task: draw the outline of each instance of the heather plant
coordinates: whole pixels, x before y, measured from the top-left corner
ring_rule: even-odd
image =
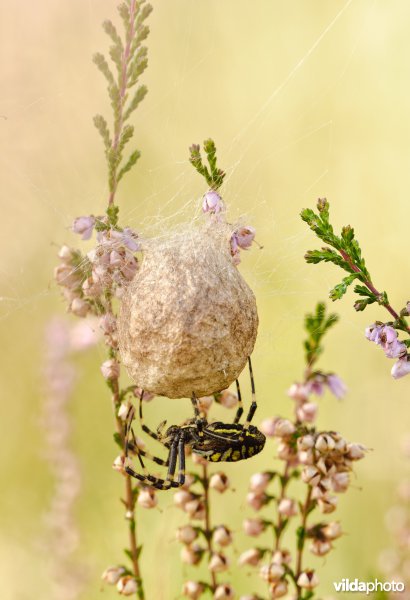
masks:
[[[361,249],[353,228],[349,225],[343,227],[339,236],[336,234],[330,221],[329,202],[323,198],[317,201],[317,212],[311,209],[304,209],[301,214],[302,218],[322,241],[328,244],[320,249],[308,251],[305,256],[306,262],[316,264],[323,262],[331,262],[348,273],[330,292],[330,298],[334,301],[342,298],[349,286],[355,283],[354,292],[359,298],[354,302],[355,311],[363,311],[370,305],[376,303],[385,308],[393,319],[386,321],[376,321],[367,328],[365,334],[368,339],[381,347],[387,358],[397,359],[391,370],[392,375],[396,380],[410,373],[410,356],[407,350],[410,346],[410,328],[406,320],[410,313],[410,302],[406,302],[405,306],[399,311],[392,307],[387,292],[376,289],[363,257]],[[399,339],[399,332],[405,335],[404,339]]]
[[[305,326],[307,337],[304,343],[306,367],[302,381],[296,382],[289,388],[288,394],[294,403],[294,418],[274,417],[265,419],[260,426],[267,437],[278,439],[276,457],[284,466],[275,470],[269,469],[252,475],[246,500],[248,504],[259,516],[245,519],[243,527],[246,534],[255,539],[269,529],[273,535],[273,543],[269,546],[256,544],[239,556],[239,564],[259,567],[259,575],[267,584],[268,598],[277,598],[289,595],[300,600],[307,600],[314,597],[319,580],[318,574],[309,565],[308,552],[316,556],[325,556],[331,552],[336,539],[342,535],[341,522],[324,519],[336,511],[338,500],[337,494],[346,492],[350,484],[350,476],[355,462],[365,457],[366,448],[361,444],[348,442],[342,435],[334,430],[318,430],[315,424],[317,416],[318,407],[312,396],[322,396],[326,388],[337,398],[342,398],[346,391],[345,385],[335,373],[322,371],[316,364],[323,351],[323,340],[325,333],[339,320],[335,314],[327,314],[324,303],[319,303],[314,312],[305,316]],[[290,530],[296,534],[291,550],[287,547],[291,539]],[[258,600],[260,595],[242,596],[243,600]]]

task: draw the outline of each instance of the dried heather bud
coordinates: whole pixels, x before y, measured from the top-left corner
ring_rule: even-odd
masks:
[[[298,437],[297,444],[298,450],[302,451],[311,450],[315,444],[315,440],[313,436],[309,434],[306,435],[299,438]]]
[[[346,492],[350,484],[350,476],[348,472],[339,472],[332,475],[331,480],[331,486],[333,491],[337,493],[341,493]]]
[[[210,479],[209,484],[211,488],[221,493],[225,492],[230,486],[230,482],[226,474],[222,472],[218,472],[213,474]]]
[[[265,472],[260,473],[256,473],[251,476],[250,481],[249,490],[258,493],[264,492],[268,486],[271,480],[270,474]]]
[[[73,232],[81,235],[83,240],[87,240],[91,237],[95,223],[95,216],[83,216],[81,217],[77,217],[74,221],[72,227]]]
[[[278,550],[273,554],[272,559],[272,563],[278,564],[281,565],[285,564],[287,565],[291,563],[292,561],[292,556],[289,550],[283,549],[282,550]]]
[[[140,506],[147,509],[151,509],[157,506],[158,500],[157,496],[155,492],[152,488],[146,488],[141,490],[138,496],[138,500],[137,501]]]
[[[306,570],[301,573],[297,580],[297,584],[304,589],[312,590],[318,585],[319,581],[314,571],[312,570]]]
[[[347,458],[348,458],[352,460],[359,460],[364,458],[365,456],[365,452],[367,449],[364,445],[356,443],[349,443],[347,446]]]
[[[84,300],[80,298],[74,298],[71,303],[70,308],[71,312],[76,316],[84,318],[88,313],[90,309],[90,307],[89,303]]]
[[[190,525],[185,525],[178,528],[176,532],[176,537],[177,541],[187,545],[191,544],[198,536],[198,531]]]
[[[321,528],[321,532],[327,540],[334,540],[338,538],[343,534],[341,526],[339,522],[331,522]]]
[[[288,591],[288,584],[286,580],[280,580],[280,581],[270,584],[269,589],[270,598],[274,599],[275,598],[279,598],[284,596],[287,595]]]
[[[186,490],[182,489],[181,489],[174,493],[174,497],[173,498],[175,506],[184,510],[187,503],[193,500],[195,496],[190,492]]]
[[[225,547],[232,543],[232,533],[226,526],[222,525],[217,527],[216,527],[213,533],[213,541],[220,546]]]
[[[279,503],[278,507],[278,511],[281,515],[289,518],[296,515],[298,512],[297,508],[297,504],[294,500],[287,498],[283,498]]]
[[[103,572],[102,576],[102,580],[107,583],[111,585],[116,585],[123,573],[125,572],[125,568],[120,566],[112,566],[108,568]]]
[[[248,518],[243,521],[243,529],[246,535],[256,537],[258,536],[265,530],[266,526],[264,522],[261,518]]]
[[[301,477],[303,482],[313,487],[317,485],[318,485],[319,482],[322,476],[320,472],[317,467],[313,466],[306,466],[302,471]]]
[[[338,501],[337,497],[333,496],[325,496],[323,497],[318,499],[318,507],[320,511],[324,514],[329,514],[335,511],[337,507],[337,503]]]
[[[106,380],[112,380],[118,378],[120,374],[120,366],[118,362],[114,359],[110,359],[103,362],[100,368],[101,372],[103,376]]]
[[[120,594],[125,596],[129,596],[134,595],[137,591],[137,583],[135,579],[131,576],[127,575],[128,576],[121,577],[117,584],[117,589]]]
[[[117,471],[122,473],[125,474],[125,468],[124,470],[125,462],[125,457],[122,455],[120,455],[116,457],[112,465],[112,468]]]
[[[222,572],[228,569],[229,563],[227,557],[221,553],[213,553],[211,557],[208,565],[208,569],[213,572],[216,573]]]
[[[232,392],[228,389],[223,391],[222,391],[219,396],[218,401],[221,405],[228,409],[232,409],[233,408],[237,405],[238,401],[238,399],[237,395]]]
[[[270,583],[278,581],[282,578],[285,573],[285,568],[280,564],[271,562],[269,565],[263,565],[260,570],[259,574],[262,579]]]
[[[248,505],[256,511],[262,510],[260,509],[267,504],[268,500],[268,498],[266,494],[258,492],[249,492],[246,497],[246,502],[247,500]]]
[[[305,402],[299,405],[296,409],[296,415],[298,420],[302,422],[306,422],[310,423],[315,421],[317,414],[317,404],[312,402]]]
[[[205,519],[206,512],[204,500],[199,498],[196,498],[186,503],[184,507],[184,511],[188,514],[191,519],[200,520]]]
[[[315,447],[316,450],[324,454],[332,451],[335,447],[335,443],[333,439],[329,434],[323,433],[318,436],[316,440]]]
[[[195,565],[199,564],[204,554],[205,550],[202,546],[196,543],[191,544],[193,545],[188,546],[184,546],[181,550],[181,561],[186,564]]]
[[[222,585],[218,585],[214,594],[214,600],[230,600],[234,598],[234,592],[232,587],[228,584],[220,584]]]
[[[262,558],[262,555],[259,549],[255,548],[250,549],[245,551],[239,556],[238,563],[241,566],[247,565],[254,566],[258,566]]]
[[[327,554],[332,548],[331,542],[314,539],[311,543],[309,548],[312,553],[313,554],[317,556],[323,556]]]
[[[203,593],[205,589],[203,585],[199,582],[193,581],[188,581],[183,584],[182,590],[182,594],[192,600],[197,600]]]

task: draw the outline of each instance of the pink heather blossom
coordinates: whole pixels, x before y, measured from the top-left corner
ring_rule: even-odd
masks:
[[[120,373],[120,366],[118,362],[114,359],[108,359],[102,363],[100,369],[103,376],[106,380],[110,380],[118,378]]]
[[[85,317],[89,311],[90,307],[89,303],[84,300],[80,298],[74,298],[70,306],[70,309],[73,314],[79,317]]]
[[[219,573],[228,570],[229,562],[226,556],[221,553],[213,553],[209,562],[208,567],[209,570],[215,573]]]
[[[102,577],[103,581],[111,585],[115,585],[119,580],[125,571],[125,567],[113,566],[109,567],[103,572]]]
[[[246,499],[248,505],[256,511],[259,511],[267,502],[267,497],[264,493],[254,492],[253,493],[252,491],[247,494]]]
[[[285,568],[280,564],[272,562],[268,565],[263,565],[259,572],[261,578],[267,582],[272,583],[280,580],[283,576],[285,572]]]
[[[222,391],[219,397],[218,402],[223,406],[226,408],[230,409],[236,406],[238,402],[238,399],[237,395],[232,392],[228,389],[223,391]]]
[[[181,559],[183,563],[191,565],[197,565],[201,560],[204,553],[204,548],[200,544],[194,543],[188,546],[184,546],[181,550]]]
[[[337,493],[341,493],[346,492],[350,484],[350,476],[348,472],[341,472],[339,473],[335,473],[331,478],[331,482],[332,490]]]
[[[310,392],[318,396],[322,396],[324,391],[323,378],[321,375],[320,377],[316,377],[310,380],[309,379],[308,385]]]
[[[374,324],[367,328],[365,334],[368,339],[381,346],[388,358],[400,358],[406,355],[407,350],[405,344],[399,341],[397,332],[392,326],[381,324]]]
[[[204,591],[204,587],[201,583],[194,581],[188,581],[183,584],[182,590],[182,594],[192,600],[197,600],[202,595]]]
[[[318,585],[319,581],[314,571],[312,570],[307,570],[303,572],[302,572],[299,577],[297,581],[297,584],[301,587],[305,589],[311,590],[312,589]]]
[[[251,246],[255,236],[255,229],[249,225],[245,227],[241,227],[236,230],[233,235],[235,238],[237,246],[242,249],[247,249]]]
[[[139,251],[141,247],[140,243],[137,242],[138,234],[130,228],[126,227],[122,232],[121,237],[122,244],[126,247],[133,252]]]
[[[305,402],[299,405],[296,409],[296,415],[299,421],[306,422],[314,422],[316,418],[317,412],[317,408],[318,410],[317,404],[310,402]]]
[[[176,532],[176,537],[177,541],[187,545],[191,544],[198,536],[198,532],[190,525],[185,525],[178,528]]]
[[[144,508],[149,509],[156,507],[158,500],[157,496],[154,490],[150,489],[151,488],[147,488],[140,491],[138,497],[138,505]]]
[[[286,580],[281,580],[271,584],[269,587],[270,598],[275,599],[275,598],[279,598],[287,595],[288,591],[288,584]]]
[[[213,535],[213,541],[217,544],[223,547],[230,545],[232,542],[232,536],[231,532],[228,528],[222,525],[215,528]]]
[[[91,215],[92,216],[87,216],[77,217],[74,221],[72,227],[73,232],[81,235],[83,240],[87,240],[91,237],[95,224],[95,217]]]
[[[261,561],[262,557],[261,551],[255,548],[250,549],[245,551],[241,553],[238,560],[238,564],[241,566],[247,565],[254,566],[258,566],[259,562]]]
[[[310,394],[310,390],[309,385],[298,383],[293,383],[288,390],[288,394],[292,399],[302,401],[307,401]]]
[[[211,476],[209,484],[211,488],[221,493],[225,492],[229,487],[230,486],[230,482],[228,478],[224,473],[220,472],[219,473],[215,473]]]
[[[391,374],[393,378],[397,379],[401,378],[410,373],[410,364],[409,355],[405,354],[407,355],[405,356],[396,362],[393,366],[391,370]]]
[[[230,600],[234,598],[234,591],[232,587],[228,584],[222,584],[217,587],[213,597],[214,599],[215,600]]]
[[[268,437],[272,437],[275,436],[276,420],[276,419],[272,417],[263,420],[260,425],[260,429],[264,435]]]
[[[246,535],[250,536],[255,537],[259,536],[265,529],[265,525],[262,519],[258,518],[248,518],[243,521],[243,529]]]
[[[137,583],[135,579],[131,576],[124,576],[118,581],[117,585],[117,589],[120,595],[129,596],[134,595],[137,591]]]
[[[333,374],[329,374],[326,378],[326,382],[330,390],[336,398],[340,399],[343,398],[346,393],[347,389],[344,383],[337,375]]]
[[[250,490],[254,492],[259,493],[264,492],[268,486],[271,480],[271,476],[267,473],[264,472],[260,473],[256,473],[251,476],[250,481]]]
[[[175,506],[184,510],[186,504],[194,499],[194,497],[192,493],[186,490],[182,489],[181,489],[176,492],[175,493],[173,498]]]
[[[298,513],[297,506],[296,502],[293,500],[288,498],[284,498],[279,502],[278,509],[279,513],[284,516],[289,518],[290,517],[294,516]]]
[[[204,213],[208,213],[215,214],[220,213],[224,207],[221,196],[217,192],[213,190],[209,190],[203,197],[202,209]]]

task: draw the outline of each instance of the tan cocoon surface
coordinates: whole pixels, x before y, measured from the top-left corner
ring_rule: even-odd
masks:
[[[122,360],[133,380],[142,389],[171,398],[191,397],[193,392],[199,397],[211,394],[226,388],[239,376],[252,352],[257,334],[258,318],[254,294],[232,262],[229,246],[231,228],[225,224],[210,222],[206,226],[191,228],[167,238],[154,239],[147,244],[140,269],[124,295],[119,320],[119,337]]]

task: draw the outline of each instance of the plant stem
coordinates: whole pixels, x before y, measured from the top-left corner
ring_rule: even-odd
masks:
[[[410,334],[410,327],[406,325],[404,321],[400,316],[393,308],[389,303],[383,303],[382,305],[385,307],[395,320],[399,321],[404,324],[405,324],[407,332]],[[359,273],[363,273],[353,262],[348,254],[342,250],[338,250],[344,259],[350,266],[354,272]],[[380,292],[376,289],[371,281],[367,279],[364,279],[363,282],[370,291],[378,298],[382,297],[381,296]]]
[[[204,490],[205,516],[205,536],[206,538],[209,557],[209,561],[211,559],[213,554],[212,539],[212,531],[210,519],[209,487],[208,467],[205,463],[203,466],[203,473],[202,482]],[[215,573],[211,570],[211,588],[212,592],[215,592],[217,586],[217,582]]]
[[[145,598],[139,562],[139,555],[137,537],[137,532],[135,514],[135,503],[136,497],[133,491],[131,477],[125,473],[125,497],[124,501],[129,527],[129,535],[130,555],[135,579],[137,583],[137,599],[144,600]],[[124,430],[122,422],[117,416],[117,412],[120,405],[120,390],[118,377],[111,381],[112,393],[112,401],[115,413],[116,430],[121,440],[123,456],[125,457],[125,447]]]
[[[298,541],[296,564],[295,573],[295,580],[297,591],[298,600],[300,600],[302,596],[301,587],[296,583],[302,571],[302,567],[303,553],[305,545],[305,537],[307,518],[311,508],[310,504],[311,504],[312,487],[309,485],[306,497],[305,502],[302,508],[302,520],[301,524],[302,532],[302,537]]]
[[[128,62],[130,57],[131,44],[135,33],[134,24],[137,8],[137,0],[131,0],[129,9],[130,21],[130,30],[122,57],[121,66],[121,79],[119,92],[120,100],[119,110],[115,125],[114,137],[112,142],[111,149],[116,154],[123,125],[123,112],[126,96],[127,82],[128,84],[127,73]],[[117,167],[116,165],[113,178],[112,187],[108,200],[108,205],[110,206],[114,204],[114,200],[117,187]]]
[[[280,549],[280,543],[282,534],[284,530],[284,520],[281,513],[278,513],[278,520],[275,531],[275,542],[274,547],[272,553],[272,558],[274,553]],[[281,488],[280,495],[277,501],[277,507],[280,503],[285,497],[286,489],[289,482],[289,472],[290,466],[289,461],[286,461],[285,468],[281,480]]]

